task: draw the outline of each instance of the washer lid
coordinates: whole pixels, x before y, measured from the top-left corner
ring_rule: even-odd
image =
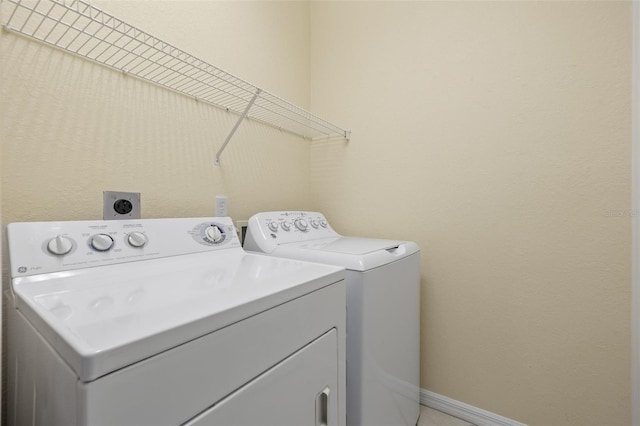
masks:
[[[12,281],[15,306],[73,369],[82,381],[89,381],[146,358],[343,279],[345,271],[341,268],[245,253],[242,249],[203,253],[17,278]]]
[[[344,237],[331,238],[318,240],[307,241],[299,244],[299,248],[339,253],[353,255],[363,255],[383,250],[389,250],[398,248],[403,242],[388,240],[362,238]]]
[[[414,242],[351,237],[333,237],[321,239],[284,244],[280,244],[271,255],[294,259],[303,260],[341,266],[353,271],[365,271],[394,262],[419,251],[418,247]]]

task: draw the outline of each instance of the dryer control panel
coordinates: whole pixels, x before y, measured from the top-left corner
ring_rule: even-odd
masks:
[[[28,222],[9,224],[7,229],[10,249],[11,276],[15,277],[136,261],[154,258],[174,256],[214,250],[235,249],[242,250],[231,218],[227,217],[210,218],[144,219],[113,221]]]
[[[276,211],[259,213],[249,218],[244,246],[248,250],[270,253],[280,244],[307,241],[325,238],[340,237],[338,233],[334,231],[322,213],[302,211]]]

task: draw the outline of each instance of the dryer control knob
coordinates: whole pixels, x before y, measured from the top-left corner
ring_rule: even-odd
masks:
[[[312,219],[311,218],[310,223],[312,227],[317,229],[319,225],[319,221],[316,219]]]
[[[111,249],[114,243],[114,241],[109,235],[105,234],[98,234],[91,237],[90,244],[92,248],[98,251],[107,251]]]
[[[324,228],[326,228],[328,224],[326,221],[327,220],[321,219],[320,221],[320,225]]]
[[[212,225],[208,227],[207,227],[205,231],[205,238],[209,241],[213,243],[218,243],[222,241],[224,237],[222,232],[220,230],[217,225]]]
[[[308,224],[306,220],[302,218],[299,218],[294,221],[295,226],[301,231],[306,232],[308,227]]]
[[[279,227],[277,222],[269,222],[268,227],[271,231],[275,232],[278,230],[278,226]]]
[[[127,238],[127,242],[133,247],[140,248],[146,245],[147,241],[145,234],[141,232],[136,231],[128,234]]]
[[[55,255],[59,255],[61,256],[66,254],[70,252],[73,246],[72,242],[69,238],[59,235],[49,241],[47,247],[49,252]]]
[[[285,231],[289,231],[291,227],[291,223],[288,221],[283,221],[281,224],[282,229]]]

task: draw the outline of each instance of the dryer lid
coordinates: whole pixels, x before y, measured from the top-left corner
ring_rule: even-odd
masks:
[[[233,250],[226,250],[114,265],[15,278],[12,283],[15,306],[72,368],[81,380],[86,382],[192,340],[336,282],[344,278],[344,270],[340,268],[244,253],[240,248]]]

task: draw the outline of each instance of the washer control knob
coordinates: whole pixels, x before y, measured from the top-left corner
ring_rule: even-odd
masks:
[[[282,229],[285,231],[289,231],[291,228],[291,223],[288,221],[283,221],[281,224]]]
[[[278,228],[279,227],[277,222],[269,222],[268,227],[271,231],[276,232],[277,232]]]
[[[299,218],[295,220],[294,223],[297,229],[298,229],[301,231],[306,232],[308,228],[308,224],[306,220],[302,218]]]
[[[98,234],[91,237],[90,244],[92,248],[98,251],[107,251],[111,249],[114,243],[113,238],[106,234]]]
[[[321,227],[326,228],[328,224],[326,221],[327,220],[321,219],[320,222],[320,226],[323,226]]]
[[[213,243],[217,243],[221,242],[224,238],[224,236],[219,227],[215,225],[211,225],[205,229],[205,239]]]
[[[312,219],[311,218],[310,223],[312,227],[317,229],[319,225],[319,221],[316,219]]]
[[[140,248],[146,245],[147,241],[145,234],[141,232],[135,231],[136,232],[132,232],[127,235],[127,241],[131,246],[136,248]]]
[[[69,238],[59,235],[49,241],[47,247],[49,252],[55,255],[64,255],[70,252],[73,246],[72,242]]]

